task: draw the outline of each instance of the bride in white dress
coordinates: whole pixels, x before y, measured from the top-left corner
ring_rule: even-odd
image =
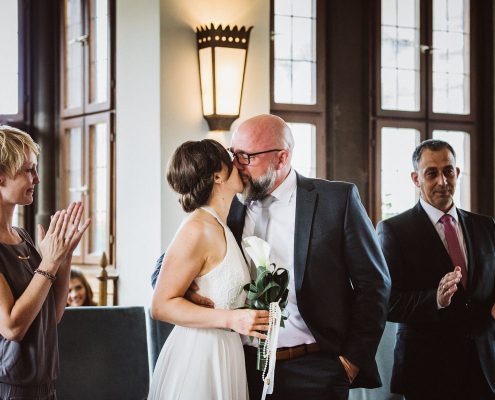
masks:
[[[260,338],[266,337],[257,331],[267,331],[268,312],[240,309],[245,303],[244,285],[250,281],[249,271],[234,236],[225,223],[233,197],[243,190],[243,184],[226,150],[217,141],[206,139],[198,142],[186,142],[177,149],[169,163],[167,179],[172,188],[181,195],[181,204],[184,210],[191,213],[181,225],[166,253],[153,297],[151,310],[153,318],[169,322],[176,325],[164,345],[155,367],[148,399],[153,400],[195,399],[228,400],[239,400],[248,399],[248,392],[243,349],[239,333]],[[200,307],[185,299],[185,294],[193,281],[199,287],[198,294],[211,299],[215,308]]]

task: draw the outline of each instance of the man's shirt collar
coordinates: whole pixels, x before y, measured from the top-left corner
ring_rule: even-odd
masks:
[[[458,221],[458,215],[457,210],[455,204],[453,204],[449,211],[446,213],[436,208],[424,200],[425,199],[420,198],[420,203],[422,207],[428,216],[431,221],[434,225],[437,223],[444,214],[447,214],[452,216],[457,223]]]

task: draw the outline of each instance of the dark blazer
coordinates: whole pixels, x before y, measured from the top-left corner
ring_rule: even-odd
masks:
[[[492,218],[475,214],[458,209],[459,220],[467,247],[468,263],[468,287],[465,291],[460,284],[449,307],[437,310],[436,293],[440,279],[454,268],[447,251],[426,213],[418,202],[415,207],[401,214],[381,222],[377,227],[379,237],[392,279],[392,289],[390,298],[388,320],[399,322],[391,386],[393,392],[401,393],[412,390],[420,382],[438,376],[439,368],[449,369],[448,359],[455,356],[455,349],[461,343],[460,338],[470,337],[474,339],[483,371],[493,391],[495,392],[495,322],[492,318],[490,312],[495,300],[495,223]]]
[[[294,249],[294,275],[296,294],[300,313],[322,350],[336,356],[342,354],[361,369],[352,387],[377,387],[381,385],[375,360],[375,355],[385,324],[387,303],[390,289],[390,277],[372,225],[360,201],[356,187],[349,183],[310,179],[297,175],[297,186]],[[235,198],[228,217],[228,224],[239,244],[242,237],[246,208]]]

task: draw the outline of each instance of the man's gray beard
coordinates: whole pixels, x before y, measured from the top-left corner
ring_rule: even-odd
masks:
[[[276,180],[276,170],[271,164],[266,174],[260,177],[255,180],[249,177],[247,182],[242,193],[238,194],[239,199],[244,205],[252,201],[261,200],[267,196],[270,192]]]

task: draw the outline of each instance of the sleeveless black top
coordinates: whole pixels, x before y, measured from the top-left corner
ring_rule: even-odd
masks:
[[[0,336],[0,382],[13,385],[32,386],[51,382],[57,378],[59,369],[56,311],[53,288],[51,288],[39,313],[34,320],[21,342],[10,341]],[[26,231],[20,228],[15,228],[23,240],[21,243],[12,245],[0,243],[0,271],[4,276],[11,290],[15,301],[19,298],[28,286],[41,261],[41,257],[34,245],[32,240]],[[29,256],[29,259],[23,259],[18,257],[25,257]]]

